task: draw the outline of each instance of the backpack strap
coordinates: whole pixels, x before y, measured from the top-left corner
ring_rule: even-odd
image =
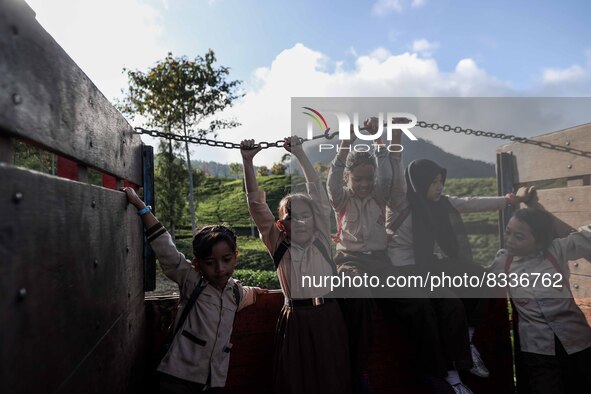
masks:
[[[568,291],[574,299],[574,296],[570,287],[570,284],[566,275],[558,263],[556,257],[546,250],[545,252],[544,250],[544,258],[551,262],[556,271],[562,275],[562,282],[563,286],[567,287]]]
[[[290,246],[290,242],[288,242],[285,238],[279,245],[273,255],[273,259],[275,267],[275,269],[277,269],[282,258],[289,248]]]
[[[175,336],[183,325],[190,311],[201,293],[206,286],[203,286],[204,279],[202,275],[200,279],[194,290],[191,295],[189,300],[183,309],[183,310],[176,327],[175,328],[173,336]]]
[[[548,251],[544,251],[543,255],[546,260],[550,261],[556,271],[562,275],[562,281],[563,285],[567,288],[572,297],[574,298],[569,282],[566,276],[558,263],[557,259]],[[508,255],[505,263],[504,270],[505,274],[508,274],[511,265],[513,261],[513,255]]]
[[[326,248],[322,241],[317,238],[313,241],[313,245],[318,249],[325,259],[331,266],[336,275],[336,267],[333,260],[332,255]],[[276,269],[277,269],[280,262],[282,258],[289,248],[291,243],[286,240],[283,240],[278,247],[273,255],[274,264]]]
[[[234,285],[232,289],[234,294],[235,302],[236,300],[237,310],[239,308],[241,300],[241,292],[239,288],[237,283],[234,283]]]
[[[333,271],[333,275],[337,275],[337,273],[336,266],[332,257],[332,254],[325,248],[325,244],[318,238],[316,238],[313,242],[313,244],[321,253],[325,259],[330,265]]]
[[[342,233],[342,229],[343,225],[344,215],[346,211],[346,205],[344,205],[342,209],[337,213],[337,233],[334,235],[332,237],[333,242],[337,244],[341,242],[341,241],[340,237]]]
[[[392,231],[393,233],[396,232],[407,218],[408,218],[411,212],[411,208],[409,204],[408,206],[401,211],[396,219],[388,227],[388,229]]]

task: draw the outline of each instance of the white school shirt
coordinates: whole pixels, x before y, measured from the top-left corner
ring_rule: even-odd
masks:
[[[326,193],[321,182],[306,184],[308,192],[312,198],[315,226],[316,230],[310,242],[302,247],[292,244],[284,254],[277,268],[277,274],[284,296],[289,299],[297,299],[321,297],[329,292],[331,288],[322,286],[317,287],[311,286],[306,281],[306,287],[303,286],[302,279],[305,276],[321,278],[327,277],[333,274],[332,267],[318,248],[311,243],[318,238],[323,244],[327,253],[331,253],[330,236],[330,217],[331,211]],[[271,257],[285,238],[282,231],[277,227],[275,219],[266,202],[264,191],[248,192],[249,212],[259,231],[260,237],[267,248]]]
[[[591,347],[591,330],[583,313],[574,301],[566,285],[559,289],[545,286],[540,279],[534,287],[509,287],[509,292],[519,316],[519,334],[521,350],[525,352],[547,355],[555,355],[555,344],[554,335],[558,338],[569,355]],[[564,238],[554,240],[546,252],[554,256],[562,272],[568,276],[568,261],[591,255],[591,226],[587,225],[575,232]],[[509,273],[518,275],[527,274],[532,281],[531,273],[552,275],[557,273],[551,262],[544,258],[543,252],[528,256],[516,256],[511,264]],[[504,272],[505,264],[508,254],[505,249],[501,249],[497,254],[489,270],[497,274]],[[551,283],[556,282],[553,278]]]

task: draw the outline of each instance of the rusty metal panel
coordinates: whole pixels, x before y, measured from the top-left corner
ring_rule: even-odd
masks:
[[[523,143],[513,143],[499,148],[497,152],[512,152],[515,158],[516,178],[517,184],[542,180],[581,176],[591,174],[591,160],[587,157],[574,154]],[[587,152],[591,152],[591,123],[532,138],[537,141],[546,142],[566,148],[576,149]]]
[[[46,149],[81,162],[89,166],[141,185],[142,181],[141,149],[140,138],[122,116],[110,103],[75,63],[35,19],[34,15],[22,0],[0,1],[0,74],[2,78],[2,88],[0,92],[0,132],[38,144]]]
[[[145,316],[143,302],[142,228],[134,209],[126,206],[126,199],[123,193],[0,164],[0,290],[0,315],[3,321],[0,339],[0,378],[10,393],[51,392],[118,392],[116,385],[130,383],[132,369],[142,364],[141,358]]]

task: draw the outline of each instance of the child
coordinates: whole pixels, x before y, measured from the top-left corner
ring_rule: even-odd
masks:
[[[196,233],[193,239],[194,260],[190,262],[176,249],[170,235],[132,188],[123,187],[129,202],[136,207],[146,229],[146,235],[158,259],[165,274],[179,285],[181,297],[177,323],[184,306],[197,286],[204,287],[183,325],[174,338],[170,348],[159,365],[161,393],[194,393],[204,391],[216,392],[225,385],[228,369],[231,345],[230,338],[236,312],[256,301],[256,295],[266,291],[259,288],[243,286],[231,277],[237,262],[236,235],[232,230],[224,226],[206,226]]]
[[[252,159],[262,149],[255,145],[253,140],[244,140],[241,144],[246,188],[250,213],[259,230],[260,236],[274,260],[282,290],[285,296],[285,305],[278,320],[274,355],[273,392],[282,394],[297,393],[350,393],[348,353],[346,331],[340,309],[334,298],[325,298],[329,290],[325,288],[304,287],[302,281],[303,275],[318,276],[333,275],[335,271],[331,256],[330,241],[330,209],[325,191],[319,178],[296,137],[284,139],[284,148],[298,159],[304,172],[308,194],[291,194],[284,197],[279,204],[279,218],[277,222],[266,204],[264,192],[258,190]]]
[[[352,140],[343,140],[335,157],[331,164],[327,180],[327,186],[330,202],[337,216],[337,233],[335,237],[337,253],[335,261],[341,274],[354,277],[377,273],[391,266],[386,253],[387,237],[385,226],[385,207],[392,176],[392,169],[388,159],[388,152],[382,143],[381,137],[377,138],[377,146],[382,148],[375,151],[375,156],[367,152],[355,152],[352,144],[355,140],[354,133]],[[354,392],[370,392],[366,369],[372,340],[372,290],[367,288],[348,289],[347,298],[343,300],[343,312],[347,324],[351,354],[351,367]],[[364,128],[375,134],[378,128],[378,119],[374,117],[365,121]],[[399,143],[400,133],[393,139],[392,144]]]
[[[430,160],[414,160],[407,168],[405,174],[407,192],[405,197],[399,193],[391,198],[388,205],[387,225],[390,235],[388,249],[388,254],[393,264],[406,275],[444,272],[449,275],[466,273],[478,274],[483,270],[474,265],[469,244],[460,213],[503,209],[509,204],[516,204],[529,199],[529,189],[521,188],[517,195],[511,194],[504,197],[477,197],[463,198],[449,197],[442,194],[446,176],[446,170]],[[468,369],[477,376],[488,377],[489,373],[472,341],[475,326],[483,317],[485,305],[484,300],[475,298],[464,298],[460,300],[454,292],[448,289],[439,289],[437,294],[427,294],[428,299],[417,300],[399,308],[398,313],[411,324],[421,317],[413,329],[418,335],[421,348],[419,354],[427,373],[444,377],[457,393],[472,393],[461,381],[457,369]]]
[[[563,239],[553,239],[553,218],[544,210],[529,207],[517,210],[509,221],[505,231],[505,248],[498,252],[491,269],[494,272],[515,275],[519,278],[527,277],[532,285],[528,287],[522,279],[519,283],[524,287],[509,286],[509,294],[518,313],[519,338],[524,363],[528,372],[532,394],[544,394],[579,393],[586,392],[591,386],[591,330],[584,315],[574,301],[568,282],[568,260],[574,260],[591,255],[591,225],[583,226]],[[533,273],[542,275],[535,285]],[[544,281],[543,275],[550,279],[550,285]],[[558,274],[562,275],[562,280],[556,279]]]

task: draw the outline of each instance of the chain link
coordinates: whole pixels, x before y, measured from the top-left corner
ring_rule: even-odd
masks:
[[[523,137],[520,137],[508,134],[501,133],[487,132],[479,130],[475,130],[458,126],[453,127],[449,125],[440,125],[436,123],[428,123],[424,121],[417,121],[416,127],[435,130],[441,130],[445,132],[463,133],[467,135],[472,135],[505,140],[538,146],[542,148],[563,152],[585,157],[591,158],[591,152],[579,150],[579,149],[567,147],[550,143],[549,142],[539,141]]]
[[[186,142],[214,147],[220,147],[228,149],[240,149],[240,143],[227,142],[191,136],[187,136],[164,132],[156,130],[150,130],[140,127],[135,127],[134,129],[138,134],[142,134],[157,138],[162,138],[180,142]],[[297,138],[302,143],[320,138],[333,139],[338,133],[338,131],[330,133],[328,128],[324,133],[313,137],[312,139],[306,139],[299,137]],[[255,146],[265,149],[277,147],[281,149],[284,145],[284,140],[278,140],[274,142],[260,142]]]
[[[534,145],[543,148],[572,154],[585,157],[591,158],[591,152],[540,141],[508,134],[489,132],[445,124],[441,125],[437,123],[428,123],[424,121],[417,121],[416,127],[438,131],[451,132],[458,134],[462,133],[468,135],[487,137]],[[135,126],[134,130],[138,133],[147,135],[158,138],[163,138],[181,142],[186,142],[230,149],[240,149],[240,144],[190,136],[186,136],[163,132],[156,130],[150,130]],[[302,143],[312,140],[323,138],[330,140],[336,136],[339,132],[337,131],[330,133],[330,127],[323,134],[317,135],[309,139],[298,137],[298,140]],[[260,142],[256,145],[263,149],[267,149],[276,147],[281,148],[284,144],[284,140],[279,140],[274,142]]]

